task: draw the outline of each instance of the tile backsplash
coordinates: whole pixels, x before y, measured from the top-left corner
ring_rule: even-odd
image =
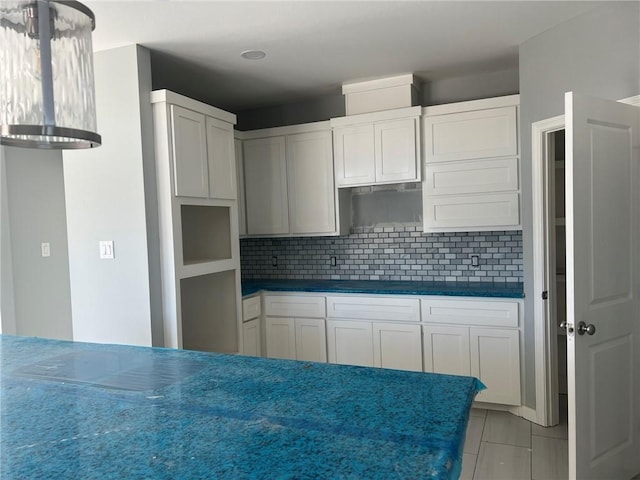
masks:
[[[457,281],[466,282],[521,282],[523,273],[522,236],[521,231],[468,232],[460,233],[423,233],[419,226],[353,227],[350,235],[336,237],[248,238],[240,240],[242,278],[246,280],[257,279],[302,279],[365,280]],[[478,255],[478,267],[472,265],[473,255]],[[331,263],[335,256],[335,267]]]

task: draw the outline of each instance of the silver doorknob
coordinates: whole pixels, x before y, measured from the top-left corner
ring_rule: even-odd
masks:
[[[577,331],[579,335],[583,335],[586,333],[589,335],[594,335],[596,331],[596,327],[592,324],[587,325],[584,321],[580,321],[578,324]]]

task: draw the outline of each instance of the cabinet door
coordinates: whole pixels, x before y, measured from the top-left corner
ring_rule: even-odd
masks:
[[[480,379],[488,387],[475,398],[479,401],[490,402],[511,405],[521,405],[519,330],[470,328],[471,375]]]
[[[235,139],[234,144],[236,168],[237,195],[238,203],[238,217],[239,235],[246,235],[246,219],[245,200],[244,179],[243,156],[242,140]]]
[[[452,163],[430,164],[426,167],[424,188],[426,195],[454,195],[483,193],[510,192],[518,190],[518,158],[508,158],[472,160]]]
[[[243,145],[246,206],[247,234],[251,235],[262,234],[285,234],[289,232],[286,168],[285,145],[285,137],[274,137],[272,138],[258,139],[245,141]]]
[[[287,174],[290,230],[291,234],[328,233],[336,231],[335,199],[331,131],[323,131],[290,135],[286,138]]]
[[[378,367],[412,371],[422,371],[422,351],[421,332],[420,325],[411,324],[385,323],[373,322],[373,342],[374,366]]]
[[[258,318],[250,321],[243,323],[243,354],[250,356],[261,356],[261,347],[260,342],[261,336],[260,321]]]
[[[418,165],[418,145],[416,141],[417,120],[412,118],[375,123],[375,155],[376,183],[388,183],[406,181],[416,181],[420,180]]]
[[[331,363],[366,366],[374,366],[373,353],[373,337],[372,324],[369,322],[358,322],[342,320],[333,321],[327,320],[328,359]]]
[[[463,327],[441,326],[423,325],[424,364],[425,371],[436,373],[456,375],[464,375],[469,376],[471,372],[470,361],[469,327]]]
[[[265,321],[266,333],[266,357],[296,360],[295,335],[294,318],[266,317]]]
[[[507,156],[514,156],[518,155],[516,121],[516,106],[503,107],[427,117],[423,118],[424,132],[425,158],[426,163]]]
[[[295,318],[296,354],[296,360],[319,362],[327,362],[326,336],[325,320],[321,319],[315,319]]]
[[[374,131],[373,123],[353,126],[337,127],[333,129],[335,173],[337,187],[360,185],[370,185],[375,182],[375,164]]]
[[[213,198],[228,199],[236,199],[236,181],[235,150],[233,132],[233,128],[230,124],[210,117],[206,117],[207,154],[208,158],[209,193],[209,197]]]
[[[495,194],[488,194],[457,196],[435,196],[423,195],[423,205],[424,227],[425,232],[434,231],[470,231],[474,228],[491,229],[512,228],[520,225],[519,204],[519,193],[497,193]]]
[[[173,105],[170,108],[171,113],[175,196],[180,196],[208,198],[209,194],[208,165],[206,135],[206,124],[204,115]]]

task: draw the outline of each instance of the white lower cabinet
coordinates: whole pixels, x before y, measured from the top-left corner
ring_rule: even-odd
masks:
[[[414,324],[387,323],[373,322],[373,344],[374,366],[384,368],[413,371],[422,371],[422,351],[420,325]]]
[[[261,336],[260,319],[256,318],[247,322],[243,323],[243,354],[250,356],[261,356]]]
[[[327,362],[325,323],[324,319],[300,318],[266,317],[266,357],[275,358],[321,362]]]
[[[521,405],[521,399],[519,339],[519,330],[470,328],[471,375],[477,377],[488,387],[476,397],[477,401],[498,403],[509,405]]]
[[[327,320],[328,361],[332,363],[374,367],[373,342],[373,330],[371,322],[363,322],[343,320]]]
[[[469,327],[460,327],[433,325],[423,325],[424,365],[424,371],[429,372],[456,375],[470,375],[471,369],[470,364]]]

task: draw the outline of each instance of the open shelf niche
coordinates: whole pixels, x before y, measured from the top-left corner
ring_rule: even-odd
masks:
[[[181,204],[181,209],[183,264],[187,265],[222,260],[232,259],[231,236],[231,209],[227,206],[210,206]]]
[[[233,353],[237,352],[238,341],[236,291],[236,270],[231,270],[186,278],[180,280],[183,349],[225,353]]]

